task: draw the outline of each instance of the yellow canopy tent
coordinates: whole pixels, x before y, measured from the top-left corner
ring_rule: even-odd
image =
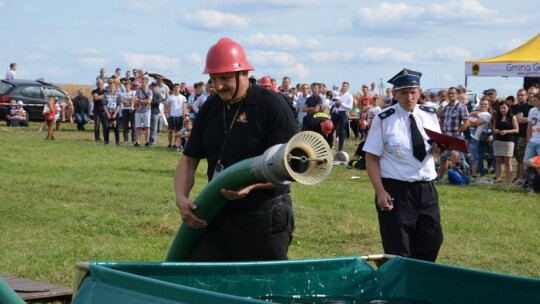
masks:
[[[540,77],[540,33],[533,38],[522,45],[507,53],[487,59],[465,61],[465,72],[466,78],[469,76],[491,77],[495,76],[508,77]]]

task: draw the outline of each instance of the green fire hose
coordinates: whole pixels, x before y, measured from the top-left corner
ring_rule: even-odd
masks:
[[[307,185],[312,185],[320,182],[330,174],[332,167],[332,154],[331,149],[325,139],[318,133],[308,131],[295,134],[288,143],[273,146],[267,149],[263,155],[243,160],[231,166],[224,170],[207,184],[194,201],[197,207],[194,212],[196,216],[210,223],[228,200],[221,194],[220,189],[239,189],[255,183],[265,183],[269,182],[276,185],[287,185],[294,181]],[[182,223],[167,254],[166,261],[185,261],[205,232],[205,229],[194,229]]]

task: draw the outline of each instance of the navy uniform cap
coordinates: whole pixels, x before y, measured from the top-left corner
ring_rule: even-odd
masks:
[[[404,69],[397,74],[388,81],[388,83],[392,84],[395,90],[399,89],[408,88],[416,88],[420,87],[420,80],[422,73],[404,68]]]

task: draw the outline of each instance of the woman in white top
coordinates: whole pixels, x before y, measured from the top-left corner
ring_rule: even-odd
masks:
[[[123,134],[124,142],[128,144],[128,134],[131,130],[131,142],[135,143],[136,139],[135,126],[135,122],[134,120],[135,116],[134,111],[135,109],[133,101],[135,95],[135,91],[137,87],[136,83],[132,85],[130,80],[126,80],[124,83],[125,89],[126,87],[126,92],[122,93],[122,103],[123,107],[122,114],[121,119],[122,117]]]

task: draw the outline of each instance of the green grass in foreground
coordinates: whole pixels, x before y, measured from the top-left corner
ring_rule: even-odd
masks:
[[[76,132],[74,124],[65,124],[54,142],[44,140],[45,132],[37,132],[38,123],[33,123],[30,129],[0,127],[0,180],[0,273],[13,275],[72,287],[76,262],[93,260],[126,261],[163,261],[180,222],[180,218],[174,204],[173,173],[181,153],[166,150],[166,133],[159,134],[158,148],[135,148],[130,145],[108,146],[94,142],[92,131]],[[438,259],[440,263],[521,276],[540,278],[540,231],[540,196],[527,196],[523,189],[513,186],[491,185],[473,185],[462,187],[438,185],[445,240]],[[316,186],[293,185],[292,192],[296,217],[296,232],[290,251],[290,259],[346,256],[382,253],[375,210],[373,203],[373,192],[365,171],[350,170],[338,165],[327,180]],[[193,195],[197,194],[206,183],[205,170],[206,164],[202,161]],[[355,148],[351,140],[347,145],[347,151],[352,153]]]

